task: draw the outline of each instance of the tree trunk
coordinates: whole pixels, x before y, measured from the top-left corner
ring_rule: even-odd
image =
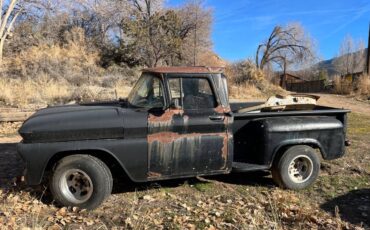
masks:
[[[287,65],[286,60],[285,58],[283,65],[283,76],[281,78],[280,82],[280,86],[285,89],[286,89],[286,73]]]
[[[369,28],[368,41],[367,54],[366,58],[367,56],[366,61],[366,71],[368,76],[370,77],[370,25],[369,23]]]
[[[0,69],[3,63],[3,51],[5,39],[5,37],[2,37],[0,40]]]

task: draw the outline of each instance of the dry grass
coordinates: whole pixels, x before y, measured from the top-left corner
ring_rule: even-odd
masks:
[[[0,105],[24,108],[34,108],[66,103],[73,101],[81,102],[92,101],[109,100],[127,96],[132,86],[137,79],[140,73],[140,68],[133,68],[113,66],[107,69],[104,69],[98,65],[100,58],[98,52],[90,50],[86,47],[84,33],[79,29],[75,27],[66,38],[67,42],[63,45],[45,45],[33,46],[20,52],[19,54],[6,58],[0,72]],[[264,99],[272,95],[286,93],[281,88],[273,85],[265,79],[264,71],[258,70],[252,61],[245,61],[230,65],[226,69],[226,74],[229,78],[230,93],[230,97],[236,99],[252,99],[259,98]]]
[[[264,100],[271,96],[277,95],[284,95],[288,94],[288,92],[281,88],[266,81],[266,82],[263,83],[264,86],[262,90],[255,85],[247,82],[239,84],[230,84],[229,87],[229,93],[230,99],[247,100]]]
[[[45,78],[41,78],[36,80],[25,80],[23,81],[19,79],[0,79],[0,102],[8,106],[19,107],[25,108],[26,107],[31,107],[34,105],[41,106],[45,106],[48,104],[53,104],[64,101],[70,96],[73,89],[65,82],[59,82],[52,80],[46,80]]]
[[[267,95],[263,94],[256,86],[248,83],[244,83],[244,84],[237,85],[233,85],[229,86],[229,93],[230,99],[255,99],[265,99]]]
[[[84,33],[81,29],[75,28],[65,36],[66,42],[64,45],[45,45],[33,46],[5,59],[0,69],[0,105],[24,108],[43,107],[49,105],[61,104],[73,101],[85,101],[106,100],[115,99],[119,97],[126,97],[130,88],[140,74],[137,68],[128,68],[124,66],[113,66],[106,70],[97,64],[101,60],[97,51],[89,50],[85,43]]]
[[[370,96],[370,76],[362,75],[364,76],[361,76],[357,83],[356,87],[357,89],[357,94],[361,96],[363,96],[369,98]]]
[[[352,93],[353,91],[352,84],[346,80],[341,78],[340,76],[335,76],[334,79],[334,93],[339,94],[347,95]]]
[[[357,79],[353,82],[351,82],[345,79],[343,79],[339,76],[334,77],[334,93],[339,94],[348,95],[352,95],[367,100],[370,96],[370,76],[364,75],[362,75]]]
[[[280,87],[273,84],[267,80],[265,74],[262,70],[258,69],[252,61],[248,60],[229,65],[226,69],[226,74],[229,78],[229,90],[231,99],[265,99],[270,96],[278,94],[283,95],[288,93]]]
[[[38,74],[33,74],[33,78],[24,77],[12,78],[4,77],[0,78],[0,104],[7,106],[26,108],[34,108],[66,103],[73,101],[79,102],[109,100],[126,97],[131,89],[139,74],[138,69],[128,70],[122,73],[122,69],[109,69],[101,76],[97,76],[86,79],[79,78],[71,80],[63,75],[63,71],[59,76],[53,75],[48,75],[47,71],[42,71]],[[287,94],[283,89],[270,83],[264,79],[264,75],[262,71],[258,70],[252,65],[244,65],[244,64],[227,70],[226,74],[229,74],[230,99],[265,99],[270,96],[277,94]],[[57,60],[60,54],[62,57],[66,51],[62,48],[51,47]],[[36,56],[34,60],[37,63],[41,62],[39,56]],[[79,76],[82,75],[80,67],[76,67]],[[70,56],[75,56],[73,51]],[[77,61],[71,61],[72,64]],[[92,63],[88,65],[96,65]]]
[[[26,108],[33,108],[44,107],[48,105],[52,105],[66,103],[72,101],[77,101],[79,102],[84,101],[109,100],[127,96],[131,87],[125,80],[118,80],[113,86],[108,88],[100,86],[99,84],[95,85],[87,85],[77,86],[70,84],[64,80],[56,80],[46,77],[42,77],[32,80],[10,79],[4,79],[0,78],[0,103],[7,106]]]
[[[65,45],[60,45],[56,44],[52,45],[48,45],[44,44],[30,47],[13,56],[7,57],[4,61],[4,65],[2,69],[2,74],[4,77],[11,78],[34,79],[40,77],[40,75],[45,75],[54,80],[67,80],[71,83],[78,85],[83,82],[88,82],[92,78],[101,75],[105,70],[96,64],[100,61],[99,52],[88,50],[85,43],[84,33],[82,29],[75,28],[70,32]]]

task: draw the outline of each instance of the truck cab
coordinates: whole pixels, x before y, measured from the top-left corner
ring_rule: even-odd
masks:
[[[147,125],[148,129],[147,137],[148,145],[148,179],[153,180],[203,174],[216,174],[230,172],[232,165],[232,116],[228,101],[226,79],[219,69],[212,69],[206,70],[202,68],[197,72],[195,68],[179,73],[178,68],[170,68],[161,69],[146,69],[129,96],[128,101],[129,106],[139,108],[148,113]]]

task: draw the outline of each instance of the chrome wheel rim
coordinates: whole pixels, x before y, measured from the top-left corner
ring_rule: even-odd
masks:
[[[313,163],[311,159],[305,155],[300,155],[296,157],[290,162],[288,169],[288,173],[291,180],[296,183],[303,183],[307,181],[311,176],[313,172]]]
[[[59,184],[62,193],[66,199],[70,202],[78,204],[85,202],[91,197],[93,190],[93,184],[91,179],[88,175],[88,174],[83,171],[79,169],[69,169],[62,174]]]

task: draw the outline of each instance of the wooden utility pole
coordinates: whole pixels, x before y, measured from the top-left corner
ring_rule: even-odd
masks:
[[[367,51],[366,66],[366,72],[369,77],[370,75],[370,22],[369,24],[369,28],[368,41]]]
[[[194,42],[193,59],[193,66],[196,66],[197,64],[197,31],[198,27],[197,29],[198,24],[197,26],[198,20],[198,8],[196,7],[195,17],[195,21],[194,38]],[[194,6],[196,6],[195,3],[194,1]]]

